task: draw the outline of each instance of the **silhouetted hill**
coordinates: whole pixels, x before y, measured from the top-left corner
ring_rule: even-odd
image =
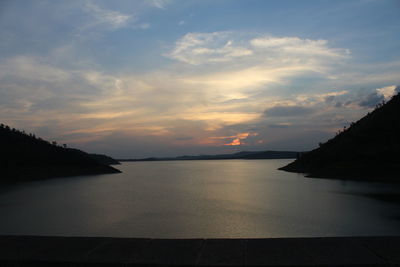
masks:
[[[299,152],[287,151],[243,151],[238,153],[230,154],[208,155],[188,156],[170,157],[162,158],[158,158],[154,157],[141,159],[121,159],[118,161],[159,161],[182,160],[210,160],[233,159],[285,159],[296,158]]]
[[[49,142],[36,137],[32,134],[26,134],[25,132],[12,129],[8,126],[0,124],[0,182],[15,182],[65,176],[87,175],[109,173],[118,173],[119,171],[95,159],[100,157],[91,155],[79,150],[68,148],[64,145],[60,146],[55,142]]]
[[[108,155],[98,154],[90,154],[88,155],[97,161],[103,164],[108,165],[119,165],[120,163],[120,162],[111,157],[107,156]]]
[[[281,169],[286,171],[293,172],[307,173],[309,177],[369,180],[383,181],[385,180],[400,181],[400,94],[398,94],[385,104],[383,103],[377,106],[375,110],[339,133],[334,138],[323,144],[318,148],[303,154],[300,158]]]

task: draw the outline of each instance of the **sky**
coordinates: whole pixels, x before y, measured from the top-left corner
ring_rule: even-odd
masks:
[[[172,0],[82,1],[0,0],[0,122],[36,135],[46,139],[94,153],[104,153],[117,158],[140,158],[144,157],[231,153],[246,150],[285,150],[306,151],[333,137],[337,131],[359,119],[381,102],[388,99],[400,89],[400,1],[396,0],[297,1],[229,0]]]

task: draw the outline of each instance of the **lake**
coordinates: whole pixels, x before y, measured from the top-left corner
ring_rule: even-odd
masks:
[[[400,235],[400,205],[368,197],[369,194],[381,194],[400,193],[400,185],[306,178],[302,175],[276,170],[292,160],[237,160],[191,161],[127,162],[116,167],[124,172],[117,174],[63,178],[32,182],[2,188],[0,192],[0,234],[79,236],[140,237],[161,238],[257,238],[282,237],[350,236]]]

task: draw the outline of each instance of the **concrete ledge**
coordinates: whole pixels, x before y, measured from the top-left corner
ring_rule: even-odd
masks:
[[[150,239],[128,238],[68,237],[22,236],[0,236],[0,266],[131,266],[149,266],[153,265],[166,266],[400,266],[400,237],[346,237],[312,238],[284,238],[262,239]]]

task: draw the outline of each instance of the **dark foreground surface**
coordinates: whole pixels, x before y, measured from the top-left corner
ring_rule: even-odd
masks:
[[[142,266],[158,265],[165,266],[177,265],[182,266],[298,266],[400,266],[400,237],[343,237],[321,238],[285,238],[263,239],[159,239],[72,237],[13,236],[0,236],[0,266]]]

